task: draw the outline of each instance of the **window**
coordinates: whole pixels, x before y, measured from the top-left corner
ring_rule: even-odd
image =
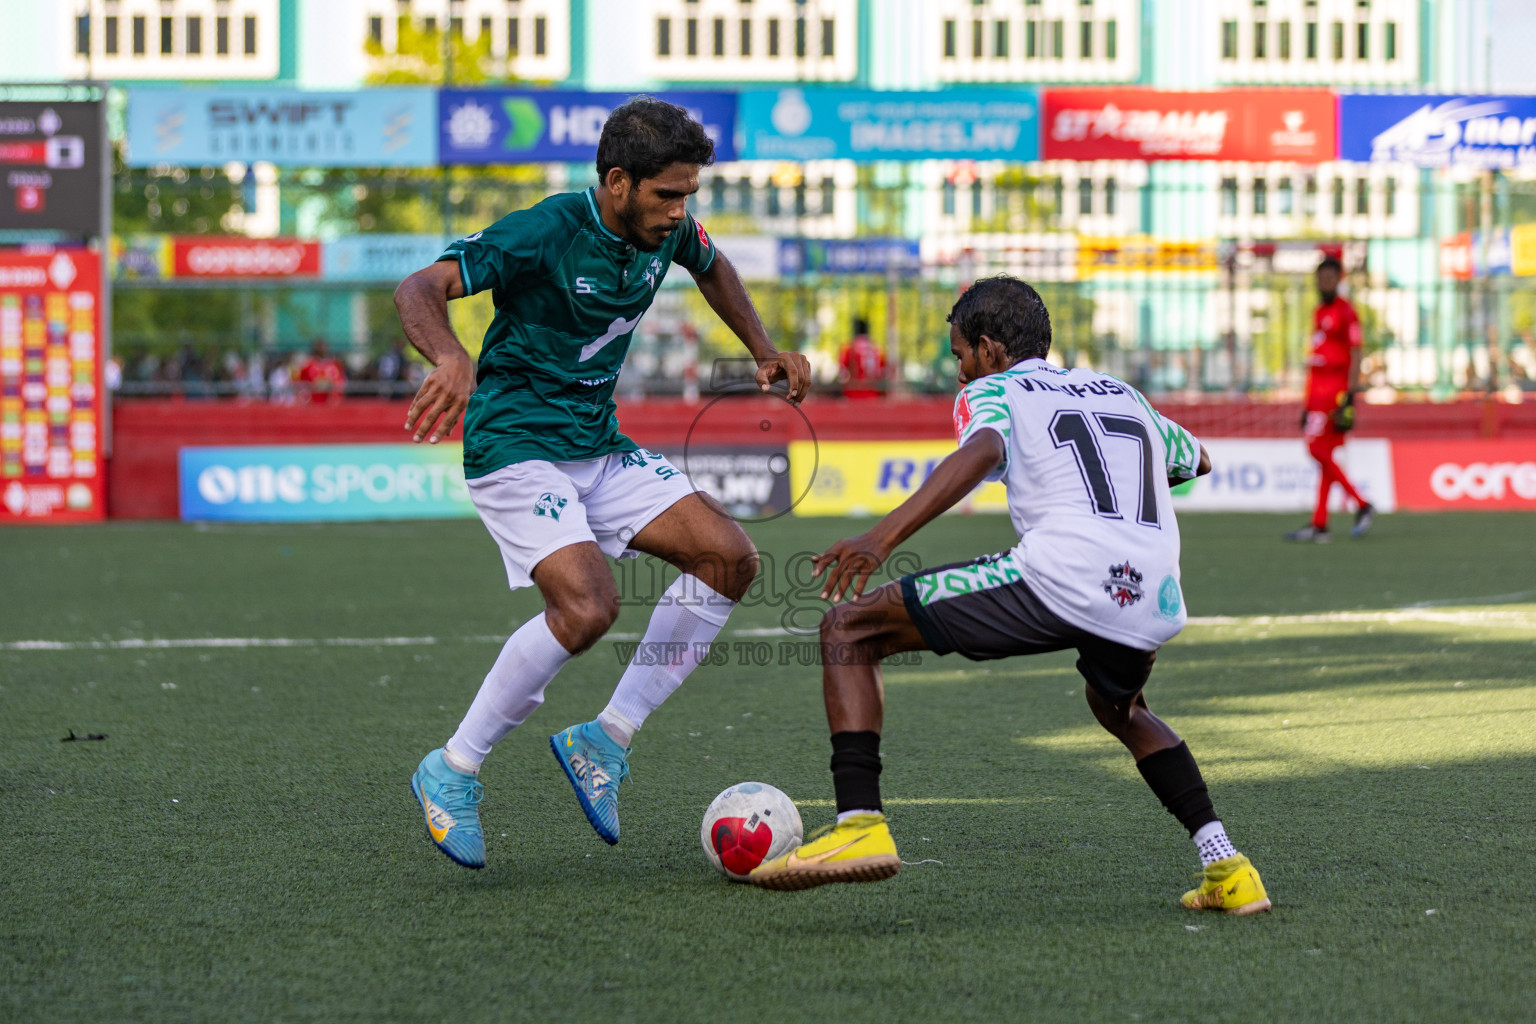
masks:
[[[1358,178],[1355,183],[1355,214],[1360,215],[1365,215],[1369,213],[1369,188],[1367,178]]]
[[[255,16],[245,16],[243,20],[243,51],[246,56],[254,56],[257,52],[257,20]]]
[[[955,216],[957,204],[956,200],[957,190],[954,182],[946,181],[942,187],[942,213],[946,216]]]
[[[1343,216],[1345,208],[1345,182],[1341,179],[1334,179],[1332,186],[1332,211],[1335,216]]]
[[[1235,20],[1223,21],[1222,28],[1222,59],[1236,60],[1238,47],[1238,24]]]
[[[493,28],[493,19],[490,17],[481,17],[479,23],[479,32],[477,38],[477,42],[482,40],[486,43],[488,49],[492,38]]]
[[[1051,22],[1052,38],[1051,56],[1055,59],[1061,59],[1064,55],[1064,21],[1058,19]]]
[[[1223,216],[1235,216],[1237,211],[1237,182],[1236,178],[1229,177],[1222,179],[1220,186],[1220,211]]]
[[[667,57],[671,55],[671,18],[662,17],[657,19],[657,57]],[[516,53],[516,19],[512,19],[509,25],[509,36],[511,40],[509,47],[509,52]]]
[[[726,202],[726,183],[723,178],[715,177],[709,181],[709,196],[708,209],[711,214],[721,213],[725,208]]]
[[[1268,192],[1267,179],[1257,178],[1252,183],[1252,207],[1254,216],[1265,216],[1268,211]]]
[[[685,22],[685,54],[691,58],[698,55],[698,24],[696,18],[688,18]]]
[[[1318,22],[1307,22],[1305,28],[1305,59],[1314,60],[1318,58]]]
[[[798,16],[795,20],[795,57],[804,58],[807,53],[807,32],[806,19]]]
[[[820,189],[821,200],[820,211],[821,215],[830,215],[834,213],[835,181],[830,177],[824,177],[821,182]]]
[[[109,55],[116,55],[119,51],[118,33],[119,21],[117,16],[107,16],[104,20],[104,52]]]
[[[1105,215],[1113,217],[1117,213],[1118,183],[1113,176],[1106,178],[1104,185]]]
[[[1006,60],[1009,56],[1009,22],[1005,20],[999,20],[994,23],[994,44],[993,53],[995,58]]]
[[[1109,18],[1105,23],[1105,40],[1104,55],[1107,60],[1113,61],[1117,59],[1117,21]]]
[[[1282,61],[1289,61],[1291,48],[1291,25],[1289,21],[1278,23],[1277,30],[1277,56]]]
[[[1093,212],[1093,184],[1091,179],[1083,178],[1078,181],[1078,212],[1080,216],[1090,216]]]
[[[1361,22],[1356,25],[1356,50],[1357,60],[1369,60],[1369,43],[1370,27],[1368,23]]]
[[[159,22],[159,54],[164,55],[172,55],[174,51],[174,30],[173,25],[174,19],[170,17],[160,17]]]
[[[458,16],[449,18],[449,32],[452,37],[463,40],[464,34],[464,19]]]
[[[514,57],[520,54],[520,19],[514,17],[508,19],[507,30],[507,53],[509,57]],[[670,54],[670,19],[658,19],[658,56],[666,56]]]
[[[780,21],[776,18],[769,18],[768,23],[768,56],[775,57],[780,56]]]
[[[75,51],[78,56],[90,56],[90,15],[76,16],[75,23],[76,30],[75,37]]]
[[[835,23],[833,19],[821,19],[821,56],[826,57],[833,57],[835,53]]]
[[[1308,218],[1316,216],[1318,191],[1316,178],[1309,175],[1305,180],[1305,186],[1303,196],[1303,214]]]
[[[1397,182],[1395,177],[1387,177],[1384,184],[1384,204],[1385,214],[1390,217],[1396,215],[1396,202]]]
[[[429,16],[423,18],[422,25],[423,32],[429,35],[435,35],[437,31],[437,17]]]
[[[1037,22],[1030,20],[1025,23],[1025,58],[1034,58],[1038,56]]]
[[[980,19],[972,21],[972,29],[971,36],[972,40],[971,53],[973,58],[982,58],[984,51],[984,24]]]
[[[1267,22],[1255,22],[1253,26],[1253,55],[1255,60],[1262,60],[1267,58]]]
[[[955,58],[957,51],[957,27],[955,19],[946,19],[944,23],[944,30],[943,34],[944,44],[943,55],[947,58]]]
[[[1059,216],[1064,210],[1064,181],[1060,178],[1055,178],[1051,184],[1051,190],[1052,202],[1051,211]]]
[[[750,57],[752,50],[752,23],[750,19],[744,18],[740,20],[739,33],[740,54],[744,57]]]
[[[368,40],[375,45],[382,46],[383,38],[382,26],[383,22],[382,17],[369,17],[368,24]],[[199,20],[194,18],[188,18],[188,53],[194,52],[194,34],[193,23]]]
[[[983,187],[981,182],[978,180],[971,184],[971,214],[973,218],[980,218],[982,215],[983,199]]]
[[[712,25],[713,35],[713,45],[712,52],[715,57],[723,57],[725,53],[725,22],[723,18],[715,18]]]
[[[190,16],[186,18],[184,47],[186,55],[193,56],[200,55],[202,51],[201,32],[202,17],[198,16]],[[373,23],[378,23],[379,32],[382,33],[382,19],[370,19],[370,36],[374,27]]]
[[[782,211],[781,202],[781,190],[778,186],[770,185],[766,190],[767,194],[766,211],[767,216],[772,217],[776,217],[780,216]]]
[[[1093,50],[1093,21],[1080,21],[1079,42],[1079,58],[1086,60],[1092,58]]]
[[[1290,177],[1284,177],[1278,180],[1277,189],[1277,212],[1282,215],[1291,215],[1293,211],[1293,205],[1294,201],[1292,183]]]
[[[1342,61],[1345,57],[1345,41],[1344,22],[1335,21],[1332,26],[1333,44],[1332,48],[1334,61]]]
[[[146,51],[146,18],[142,16],[133,16],[132,21],[133,45],[132,53],[136,56],[143,56]]]
[[[534,18],[534,57],[546,56],[547,52],[548,19],[543,16]]]
[[[220,16],[215,19],[216,31],[216,53],[220,55],[228,55],[230,48],[229,18],[225,16]]]
[[[1384,41],[1383,56],[1388,63],[1396,60],[1397,55],[1396,26],[1395,22],[1386,22],[1384,28]]]

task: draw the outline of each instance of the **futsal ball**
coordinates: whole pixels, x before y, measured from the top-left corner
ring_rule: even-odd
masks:
[[[803,827],[797,807],[783,792],[774,787],[756,782],[743,782],[726,789],[713,800],[705,813],[701,830],[701,840],[707,859],[715,869],[733,881],[745,881],[749,872],[764,862],[782,855],[799,846],[803,838]]]

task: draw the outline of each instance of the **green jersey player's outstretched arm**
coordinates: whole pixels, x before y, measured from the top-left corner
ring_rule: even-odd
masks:
[[[756,380],[762,390],[767,391],[775,381],[784,380],[788,386],[788,400],[797,405],[805,396],[811,383],[809,361],[799,352],[780,353],[771,342],[744,284],[728,259],[717,251],[716,257],[704,271],[692,274],[702,295],[720,318],[740,339],[757,363]]]
[[[813,560],[815,578],[829,572],[821,593],[823,600],[841,601],[851,584],[855,598],[861,596],[869,578],[899,545],[929,522],[952,507],[984,481],[1004,460],[1006,453],[1003,436],[994,429],[984,429],[976,432],[956,451],[940,462],[915,493],[863,535],[839,541]]]
[[[413,345],[434,367],[422,383],[408,412],[405,429],[413,432],[413,442],[419,443],[424,439],[433,444],[449,436],[464,411],[476,385],[476,364],[454,334],[448,318],[447,301],[465,296],[459,265],[453,261],[440,261],[410,275],[395,289],[394,300],[403,329]]]

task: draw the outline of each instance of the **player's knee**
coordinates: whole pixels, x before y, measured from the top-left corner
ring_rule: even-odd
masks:
[[[1110,701],[1095,690],[1091,684],[1085,684],[1085,695],[1091,710],[1101,726],[1113,735],[1119,736],[1128,728],[1133,707],[1135,701],[1130,700],[1118,705]]]
[[[740,601],[751,587],[760,570],[760,558],[757,550],[750,541],[746,541],[745,546],[734,554],[734,560],[729,563],[724,582],[725,589],[720,592],[732,601]]]
[[[873,633],[865,624],[861,623],[858,609],[850,605],[844,604],[831,607],[824,614],[821,621],[820,634],[823,644],[851,644],[870,639]]]
[[[578,596],[564,602],[558,607],[548,609],[547,614],[557,619],[560,628],[555,631],[562,635],[562,643],[568,640],[571,653],[578,654],[590,648],[612,627],[618,616],[620,605],[617,593]]]

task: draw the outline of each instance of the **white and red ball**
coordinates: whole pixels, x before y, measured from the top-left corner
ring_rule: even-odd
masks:
[[[743,782],[726,789],[712,801],[705,813],[701,830],[701,841],[708,860],[715,869],[733,881],[745,881],[748,873],[762,863],[782,855],[799,846],[803,839],[803,825],[797,808],[786,794],[772,786],[756,782]]]

